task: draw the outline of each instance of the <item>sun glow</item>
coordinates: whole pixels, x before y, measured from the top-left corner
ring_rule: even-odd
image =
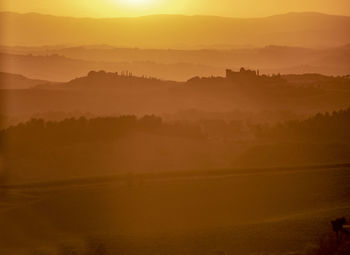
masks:
[[[144,5],[142,6],[150,4],[153,1],[151,0],[123,0],[123,2],[124,4],[129,5],[137,6]]]

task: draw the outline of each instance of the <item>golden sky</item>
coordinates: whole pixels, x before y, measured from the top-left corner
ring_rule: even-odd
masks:
[[[221,16],[242,17],[255,17],[266,16],[291,12],[302,12],[309,11],[327,13],[331,14],[350,15],[350,0],[2,0],[0,11],[11,11],[24,13],[27,12],[34,12],[64,16],[112,17],[123,16],[137,16],[157,14],[213,15]]]

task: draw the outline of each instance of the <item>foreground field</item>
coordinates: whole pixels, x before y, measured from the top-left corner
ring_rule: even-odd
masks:
[[[217,177],[175,179],[144,181],[128,185],[122,183],[74,185],[51,188],[45,187],[38,188],[32,187],[10,190],[2,196],[0,217],[0,254],[84,254],[88,251],[108,252],[114,254],[214,254],[222,253],[233,254],[302,254],[318,243],[319,238],[330,232],[330,221],[337,216],[350,216],[350,168],[339,169],[314,169],[299,171],[280,171],[245,174]]]

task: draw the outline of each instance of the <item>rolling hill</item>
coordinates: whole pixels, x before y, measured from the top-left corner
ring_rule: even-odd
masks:
[[[233,78],[220,76],[202,77],[195,77],[185,82],[166,81],[153,78],[133,76],[127,73],[111,73],[103,71],[98,72],[92,71],[86,76],[74,79],[68,82],[57,84],[46,84],[22,91],[4,91],[7,101],[7,112],[10,116],[29,115],[46,111],[55,111],[70,112],[74,111],[87,112],[98,115],[125,114],[129,113],[140,114],[159,114],[170,113],[190,109],[196,109],[204,111],[213,111],[224,112],[240,109],[247,111],[276,110],[291,111],[297,113],[310,113],[345,108],[349,106],[349,79],[345,77],[320,77],[316,75],[302,76],[284,76],[279,75],[271,76],[263,75],[257,76],[254,71],[244,70],[235,73]]]
[[[337,47],[319,49],[281,46],[268,46],[259,48],[222,50],[213,49],[201,50],[151,49],[119,48],[108,46],[86,46],[68,47],[62,46],[20,47],[0,46],[0,57],[2,61],[0,72],[17,73],[38,79],[57,81],[67,81],[86,74],[91,70],[104,70],[112,72],[129,71],[139,76],[144,75],[169,80],[184,81],[196,76],[222,75],[225,68],[237,69],[242,66],[259,70],[263,73],[299,74],[304,73],[317,73],[327,75],[345,75],[350,74],[350,66],[346,63],[350,57],[350,49],[349,44]]]
[[[132,18],[106,18],[102,19],[84,18],[60,17],[32,13],[24,14],[5,12],[0,14],[1,23],[6,25],[1,44],[9,45],[25,45],[29,46],[40,45],[59,45],[76,44],[80,45],[99,44],[108,44],[126,47],[169,48],[208,48],[231,47],[241,45],[250,45],[259,46],[272,44],[309,47],[314,46],[334,46],[348,43],[350,39],[350,34],[345,32],[350,30],[350,17],[328,15],[317,13],[291,13],[262,18],[243,19],[208,16],[155,15]]]
[[[27,89],[40,85],[48,83],[47,81],[34,79],[30,79],[22,75],[8,73],[0,72],[0,89]]]
[[[115,72],[129,71],[139,76],[146,75],[144,76],[158,77],[164,79],[184,81],[196,75],[205,76],[209,74],[219,75],[223,74],[223,68],[214,67],[195,63],[171,63],[167,64],[148,61],[131,61],[112,62],[85,60],[72,58],[56,54],[48,55],[16,54],[0,53],[0,58],[3,63],[0,67],[0,72],[15,73],[19,73],[29,77],[40,79],[62,82],[65,82],[84,75],[91,70],[105,70]]]

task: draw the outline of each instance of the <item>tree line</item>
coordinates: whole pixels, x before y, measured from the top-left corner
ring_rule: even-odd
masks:
[[[259,126],[256,131],[256,136],[261,139],[265,139],[273,141],[284,141],[289,140],[307,142],[329,142],[333,141],[337,142],[341,141],[346,143],[350,142],[350,107],[344,110],[334,111],[331,113],[319,113],[305,120],[299,120],[289,121],[275,125],[271,127],[265,126],[266,127]]]

